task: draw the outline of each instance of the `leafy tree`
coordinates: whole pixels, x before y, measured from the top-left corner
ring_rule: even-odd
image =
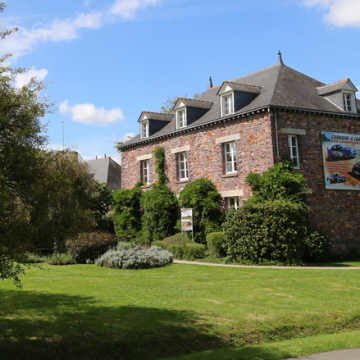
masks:
[[[294,173],[293,170],[293,161],[288,157],[284,157],[262,174],[254,173],[249,173],[246,178],[246,184],[252,188],[252,196],[247,200],[254,203],[283,198],[291,199],[294,201],[304,201],[304,196],[300,194],[306,186],[306,182],[302,174]]]
[[[162,106],[160,112],[166,114],[172,114],[173,112],[173,108],[175,105],[179,97],[180,96],[177,96],[173,97],[169,97],[164,101]],[[187,94],[186,95],[185,93],[184,98],[186,98]]]
[[[221,194],[217,190],[214,184],[208,178],[201,178],[187,184],[182,191],[179,198],[179,202],[183,208],[193,208],[193,215],[194,237],[195,241],[199,243],[206,243],[206,237],[209,233],[221,231],[221,225],[224,219],[224,215],[221,210],[222,202]]]
[[[11,55],[5,55],[0,60],[0,223],[0,279],[12,279],[16,285],[20,286],[19,276],[24,273],[24,269],[20,264],[26,261],[25,251],[34,247],[53,247],[54,241],[66,236],[71,236],[93,224],[91,206],[89,199],[93,185],[85,167],[73,158],[68,151],[62,152],[53,152],[44,150],[48,140],[45,134],[46,126],[42,125],[41,120],[47,113],[52,112],[52,105],[47,97],[42,97],[41,93],[47,86],[33,77],[28,84],[18,89],[13,86],[16,75],[24,73],[29,70],[19,68],[14,70],[9,66],[5,66],[4,61]],[[1,39],[17,29],[0,33]],[[0,3],[0,12],[4,9],[5,4]]]
[[[144,183],[140,180],[133,189],[125,189],[119,190],[113,193],[114,203],[114,214],[112,218],[114,224],[115,232],[118,238],[125,238],[128,240],[134,239],[141,230],[141,224],[142,210],[140,204],[140,200],[142,196],[142,192],[141,187]]]
[[[95,181],[94,182],[94,190],[91,194],[90,200],[93,206],[94,213],[95,217],[96,226],[101,229],[105,230],[109,230],[113,231],[113,225],[111,220],[108,215],[110,208],[114,201],[112,194],[108,189],[106,184],[104,183],[101,184]]]

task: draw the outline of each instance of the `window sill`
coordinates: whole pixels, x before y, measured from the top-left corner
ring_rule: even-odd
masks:
[[[237,171],[236,173],[230,173],[222,175],[222,178],[237,177],[238,175]]]
[[[187,183],[191,181],[190,179],[182,179],[184,180],[180,180],[174,183],[178,184]]]

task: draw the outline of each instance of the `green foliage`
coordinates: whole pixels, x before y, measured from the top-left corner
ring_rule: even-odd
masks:
[[[114,202],[112,194],[108,189],[106,184],[104,183],[101,184],[95,181],[94,182],[94,190],[91,194],[90,199],[94,213],[96,225],[97,228],[105,230],[112,231],[113,229],[113,223],[111,218],[108,214],[110,209]]]
[[[184,239],[182,239],[182,234],[180,233],[167,238],[161,241],[157,241],[153,242],[153,246],[158,246],[172,253],[173,253],[175,259],[193,261],[197,259],[200,259],[205,257],[206,246],[202,244],[198,244],[193,242],[184,234]]]
[[[293,170],[293,161],[288,157],[284,157],[262,174],[254,173],[249,173],[246,178],[246,184],[252,188],[252,196],[247,200],[254,203],[258,202],[279,199],[281,198],[290,199],[297,202],[304,201],[304,196],[300,194],[306,186],[306,182],[302,174],[294,173]]]
[[[144,184],[140,180],[133,189],[125,189],[119,190],[113,193],[114,203],[114,211],[112,219],[114,224],[115,232],[119,239],[130,240],[134,239],[137,235],[141,229],[141,224],[142,210],[140,204],[140,200],[142,196],[142,192],[141,187]]]
[[[269,201],[261,203],[255,203],[247,202],[236,211],[229,212],[224,227],[226,239],[225,250],[230,258],[234,260],[249,260],[255,263],[260,263],[263,261],[279,261],[284,263],[293,264],[301,262],[303,254],[303,244],[304,238],[307,232],[307,206],[303,203],[295,203],[285,199]]]
[[[310,228],[304,239],[304,259],[308,261],[322,261],[326,260],[329,256],[333,247],[332,241],[328,235],[319,230],[314,229]]]
[[[155,240],[160,240],[174,234],[178,215],[178,202],[176,197],[168,186],[155,183],[150,190],[144,193],[141,200],[141,205],[144,211],[142,219],[143,233],[144,237],[149,243]]]
[[[118,245],[116,250],[109,250],[94,262],[97,266],[114,268],[117,269],[146,269],[165,266],[173,262],[173,256],[171,253],[156,246],[152,246],[149,250],[145,250],[143,247],[137,246],[130,246]]]
[[[207,235],[206,239],[207,245],[210,255],[216,255],[217,257],[221,257],[226,256],[226,253],[225,253],[223,248],[225,244],[225,233],[223,232],[215,232]]]
[[[157,147],[153,152],[155,159],[155,170],[158,175],[158,183],[159,185],[163,185],[167,183],[168,179],[165,170],[165,151],[164,147]]]
[[[45,258],[35,253],[30,252],[26,252],[25,254],[26,256],[26,260],[23,262],[26,263],[30,264],[35,263],[43,263]]]
[[[115,235],[107,231],[98,229],[93,231],[84,233],[79,235],[75,238],[70,239],[66,241],[67,253],[70,256],[78,263],[92,263],[92,262],[111,248],[116,246],[118,241]]]
[[[221,231],[221,225],[224,220],[224,215],[221,210],[222,202],[222,198],[215,186],[208,178],[201,178],[187,184],[182,191],[180,195],[179,200],[182,208],[193,208],[193,215],[194,237],[195,241],[199,243],[206,243],[206,235],[212,232]]]
[[[73,257],[65,253],[55,253],[45,258],[45,262],[51,265],[68,265],[75,264],[76,262]]]

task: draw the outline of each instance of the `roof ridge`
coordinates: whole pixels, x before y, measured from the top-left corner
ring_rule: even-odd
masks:
[[[188,98],[180,97],[177,99],[184,100],[188,100],[200,102],[210,103],[214,103],[211,101],[207,101],[194,99]]]
[[[262,86],[256,85],[247,84],[243,83],[239,83],[232,81],[225,81],[223,82],[230,83],[238,85],[245,85],[251,87],[262,88]]]
[[[350,80],[351,79],[347,78],[339,81],[324,85],[324,86],[317,87],[317,89],[323,88],[329,86],[337,84],[342,82],[346,82]]]
[[[163,113],[161,112],[147,111],[141,111],[144,113],[161,114],[159,115],[172,115],[170,114]]]

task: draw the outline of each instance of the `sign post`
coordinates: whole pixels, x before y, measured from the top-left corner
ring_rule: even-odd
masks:
[[[183,237],[183,232],[186,231],[192,231],[192,241],[194,241],[193,226],[193,209],[191,208],[182,208],[181,211],[181,223],[182,239]]]

